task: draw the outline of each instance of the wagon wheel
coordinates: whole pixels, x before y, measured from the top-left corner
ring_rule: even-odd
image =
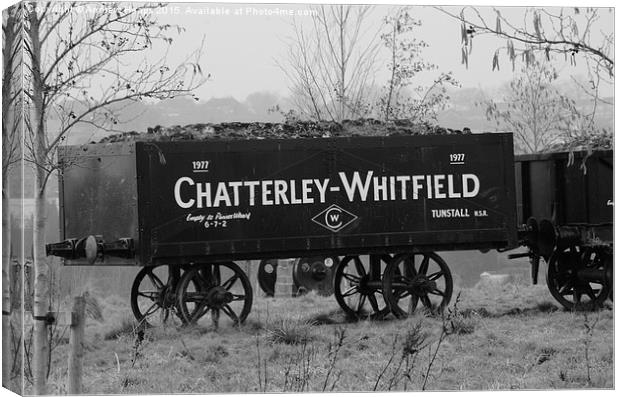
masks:
[[[565,249],[554,251],[550,258],[547,275],[547,285],[552,296],[564,307],[569,310],[590,310],[601,306],[609,295],[612,288],[613,279],[612,273],[612,257],[605,247],[584,247],[572,246]]]
[[[176,305],[176,288],[178,284],[181,272],[181,268],[175,268],[171,270],[169,265],[143,267],[137,274],[132,286],[130,299],[132,311],[136,319],[140,325],[148,326],[152,326],[169,322],[176,322],[179,326],[183,321]]]
[[[382,271],[388,264],[392,260],[391,256],[387,254],[375,257],[378,259],[377,266],[373,270],[369,259],[366,263],[358,256],[346,256],[341,260],[336,269],[334,279],[334,292],[337,302],[349,317],[358,318],[372,317],[375,318],[381,318],[390,313],[389,309],[383,298],[381,278]]]
[[[275,287],[277,279],[277,275],[278,259],[270,259],[268,260],[261,260],[259,266],[257,275],[259,286],[264,293],[269,297],[273,297],[275,293]]]
[[[220,312],[235,325],[242,323],[247,317],[250,312],[253,298],[251,284],[246,274],[233,262],[200,265],[189,270],[181,278],[178,289],[178,305],[182,318],[188,323],[196,324],[209,312],[211,312],[211,321],[216,328],[219,324]],[[190,282],[194,279],[198,282]]]
[[[397,256],[389,263],[383,278],[383,290],[384,298],[395,316],[401,318],[413,313],[420,300],[425,308],[433,313],[441,312],[449,303],[452,295],[453,285],[450,269],[444,260],[434,252],[424,253],[404,253]]]

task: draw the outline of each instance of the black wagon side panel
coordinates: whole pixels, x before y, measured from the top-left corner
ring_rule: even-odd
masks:
[[[265,257],[284,257],[302,254],[308,251],[338,253],[391,251],[414,247],[422,249],[476,249],[512,246],[516,241],[512,140],[510,134],[481,134],[464,136],[362,137],[323,139],[183,142],[137,142],[136,151],[141,236],[140,252],[146,263],[177,263]]]
[[[523,223],[530,217],[552,220],[558,225],[579,225],[596,227],[603,232],[600,238],[611,239],[611,230],[613,222],[613,151],[599,151],[589,155],[584,152],[576,152],[572,154],[565,152],[534,155],[517,155],[515,164],[517,181],[518,222]]]
[[[59,182],[60,200],[60,223],[62,239],[76,238],[80,239],[90,235],[101,235],[105,241],[113,241],[123,238],[133,238],[134,244],[139,245],[138,203],[136,176],[135,147],[133,143],[117,143],[113,144],[73,146],[59,148],[59,160],[63,167]],[[102,259],[98,259],[94,265],[134,265],[139,264],[138,258],[123,258],[112,256],[106,256]],[[65,259],[65,265],[88,265],[86,258],[80,259]]]

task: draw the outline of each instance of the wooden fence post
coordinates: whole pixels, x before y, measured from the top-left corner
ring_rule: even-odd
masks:
[[[68,375],[69,379],[68,394],[82,394],[82,372],[83,350],[83,343],[85,323],[85,300],[83,296],[74,297],[73,306],[71,312],[70,337],[69,345],[70,349],[68,363]]]

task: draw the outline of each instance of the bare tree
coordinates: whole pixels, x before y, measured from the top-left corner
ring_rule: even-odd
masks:
[[[521,19],[516,23],[505,17],[499,9],[493,8],[494,17],[492,22],[476,7],[464,7],[458,15],[441,7],[434,7],[440,11],[461,22],[461,37],[463,45],[463,57],[465,62],[473,46],[473,37],[483,35],[494,35],[507,40],[506,48],[508,57],[513,64],[520,58],[528,64],[534,59],[534,53],[542,53],[548,61],[552,53],[562,54],[571,64],[576,64],[578,54],[593,61],[605,69],[611,78],[614,74],[614,33],[597,28],[596,24],[601,20],[601,13],[609,12],[607,23],[613,23],[613,9],[587,8],[525,8]],[[500,53],[499,49],[494,52],[492,67],[499,67],[498,61]]]
[[[506,93],[500,102],[489,100],[484,103],[486,110],[486,115],[489,120],[495,120],[497,125],[513,132],[515,137],[516,151],[523,153],[535,153],[547,151],[566,140],[566,129],[578,121],[575,103],[560,93],[555,85],[558,76],[555,70],[546,62],[535,62],[529,67],[523,67],[519,75],[514,78],[510,83]]]
[[[368,24],[367,17],[372,10],[370,6],[335,5],[317,7],[310,27],[293,22],[294,37],[288,40],[287,64],[277,63],[292,82],[293,103],[304,116],[319,120],[341,121],[350,118],[356,118],[366,113],[367,107],[371,103],[367,98],[377,67],[377,54],[380,46],[379,29]]]
[[[410,119],[418,121],[428,121],[435,120],[437,113],[446,103],[449,98],[446,89],[446,84],[458,85],[450,73],[440,73],[430,86],[426,87],[421,85],[412,86],[417,76],[421,73],[437,70],[437,66],[423,60],[422,55],[423,50],[428,47],[427,43],[416,38],[414,30],[422,24],[420,20],[413,18],[410,13],[410,7],[400,7],[392,14],[384,17],[384,24],[388,30],[381,35],[382,44],[389,50],[390,58],[388,65],[390,76],[377,104],[379,115],[386,121],[396,119]]]
[[[582,61],[586,67],[588,75],[586,85],[572,76],[573,81],[590,100],[591,106],[587,109],[574,108],[582,134],[575,130],[573,134],[580,143],[587,145],[588,136],[608,142],[612,140],[610,131],[598,127],[595,122],[596,113],[601,106],[613,106],[613,102],[604,98],[601,94],[601,89],[614,87],[614,49],[615,39],[613,27],[613,8],[524,8],[520,18],[513,20],[506,17],[500,9],[492,8],[492,15],[474,7],[465,7],[458,14],[440,6],[435,8],[460,22],[461,26],[462,61],[466,66],[473,47],[474,38],[478,36],[491,35],[500,38],[505,45],[501,45],[493,52],[491,66],[492,70],[500,69],[500,57],[504,50],[514,69],[516,64],[520,59],[526,66],[533,65],[537,61],[551,61],[555,55],[559,55],[573,66]]]
[[[173,39],[168,32],[176,28],[180,34],[183,28],[158,23],[155,10],[163,4],[99,3],[28,3],[24,25],[25,35],[25,73],[28,86],[25,93],[29,116],[26,120],[25,158],[35,169],[35,205],[33,247],[35,284],[33,304],[34,332],[33,359],[34,394],[46,394],[46,360],[48,353],[45,316],[49,309],[49,266],[45,254],[44,228],[46,223],[45,202],[47,181],[59,166],[55,159],[56,148],[77,124],[86,124],[99,128],[110,129],[120,122],[116,113],[120,105],[142,100],[161,100],[181,95],[192,95],[192,91],[204,81],[199,64],[202,47],[175,67],[168,66],[167,51],[158,60],[148,60],[154,47],[166,48],[172,44]],[[60,127],[49,132],[46,124],[52,114],[60,121]]]
[[[11,366],[13,354],[18,354],[18,352],[11,352],[10,322],[11,308],[10,283],[11,267],[11,230],[10,195],[9,188],[11,171],[20,160],[21,117],[20,106],[22,98],[21,81],[21,15],[22,5],[18,4],[3,11],[2,19],[3,43],[2,108],[2,244],[3,248],[2,261],[2,341],[3,365],[2,370],[3,386],[8,387],[10,378]]]

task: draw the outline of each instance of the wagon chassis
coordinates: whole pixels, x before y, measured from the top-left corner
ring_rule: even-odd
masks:
[[[370,255],[368,262],[356,255],[344,256],[336,265],[334,280],[334,293],[336,300],[349,319],[381,319],[392,313],[398,318],[414,312],[419,302],[428,312],[439,312],[449,303],[452,293],[452,278],[449,268],[435,252],[419,253],[402,253],[395,255]],[[247,317],[251,309],[253,293],[251,284],[246,274],[233,262],[225,262],[184,266],[172,265],[159,265],[143,267],[135,278],[131,292],[131,307],[134,315],[142,326],[151,326],[161,323],[174,322],[185,325],[197,323],[200,319],[209,314],[214,325],[218,326],[221,316],[234,325],[242,323]],[[220,274],[223,267],[233,272],[223,279]],[[244,293],[235,293],[231,291],[238,282]],[[243,301],[239,310],[235,310],[230,303]],[[166,275],[165,279],[155,273],[155,269]],[[404,299],[411,299],[404,307]],[[430,272],[434,264],[439,267]]]

